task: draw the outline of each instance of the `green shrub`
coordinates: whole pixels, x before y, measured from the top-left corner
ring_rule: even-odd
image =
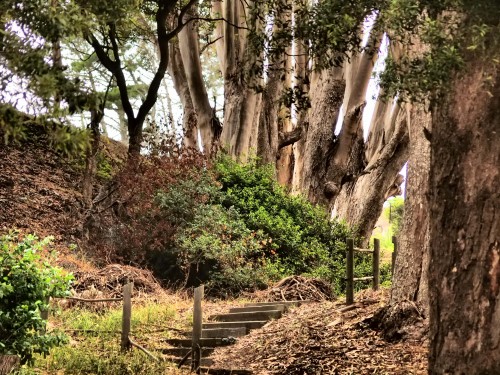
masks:
[[[34,353],[47,354],[52,347],[59,345],[64,342],[64,336],[44,331],[46,323],[41,317],[40,311],[48,309],[47,301],[49,297],[65,296],[68,292],[71,276],[64,273],[62,269],[52,266],[47,262],[41,259],[39,252],[50,244],[51,238],[46,238],[40,241],[35,236],[29,235],[20,240],[14,233],[0,238],[0,354],[9,354],[20,355],[22,363],[31,362]]]
[[[404,211],[404,198],[401,196],[391,197],[388,201],[389,207],[384,208],[384,213],[389,221],[391,225],[392,233],[394,236],[398,236],[402,222]]]
[[[265,256],[275,256],[279,261],[279,268],[283,275],[296,274],[305,274],[321,277],[331,282],[339,292],[345,272],[345,241],[351,233],[345,224],[334,220],[330,220],[325,210],[321,207],[313,205],[301,196],[292,196],[276,182],[272,166],[258,166],[255,160],[245,164],[239,164],[226,157],[222,157],[215,166],[221,186],[221,204],[227,208],[233,207],[241,216],[250,230],[259,231],[273,240],[265,248]]]
[[[231,208],[226,210],[221,205],[207,204],[199,207],[192,221],[179,231],[175,238],[179,262],[186,275],[186,284],[198,284],[202,282],[207,282],[207,293],[212,289],[217,294],[231,294],[247,290],[254,290],[266,286],[269,280],[262,268],[259,261],[262,256],[265,245],[270,239],[266,238],[261,231],[251,231],[235,210]]]

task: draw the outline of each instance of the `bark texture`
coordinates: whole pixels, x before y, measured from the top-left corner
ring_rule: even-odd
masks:
[[[428,277],[427,273],[429,262],[429,206],[428,202],[430,157],[430,143],[425,136],[424,129],[431,130],[431,115],[422,104],[411,105],[409,130],[410,136],[410,153],[407,172],[406,192],[403,221],[398,240],[398,257],[395,268],[390,304],[394,304],[404,301],[411,301],[418,304],[422,313],[427,317],[428,309]]]
[[[221,34],[222,38],[217,46],[224,79],[224,119],[221,137],[221,145],[230,155],[243,161],[252,153],[256,152],[257,146],[258,124],[260,113],[261,94],[250,88],[246,73],[251,64],[256,58],[255,54],[249,50],[247,36],[247,22],[246,18],[250,6],[244,2],[224,0],[219,2],[213,1],[215,11],[229,22],[220,22],[215,32]]]
[[[310,91],[315,94],[311,97],[311,108],[300,124],[304,132],[304,138],[299,146],[300,152],[296,159],[301,158],[300,163],[295,165],[294,178],[294,191],[304,193],[312,203],[319,203],[328,206],[330,193],[325,183],[330,180],[329,174],[337,172],[331,166],[335,150],[336,137],[334,132],[345,89],[345,82],[342,68],[333,68],[333,69],[313,73]]]
[[[423,104],[414,104],[409,106],[408,130],[409,134],[409,156],[406,183],[406,191],[403,220],[398,241],[398,252],[392,281],[391,296],[389,303],[376,314],[372,322],[374,327],[380,330],[387,340],[397,340],[407,337],[418,339],[426,338],[428,331],[428,312],[429,308],[428,285],[429,245],[429,205],[428,201],[429,187],[430,153],[430,142],[425,136],[424,129],[431,130],[431,112],[426,111]]]
[[[430,374],[500,374],[500,178],[499,174],[500,156],[500,68],[498,64],[487,66],[485,61],[471,61],[466,64],[464,73],[452,80],[452,90],[433,111],[431,154],[430,205],[431,209],[429,286],[430,308]]]
[[[195,22],[191,22],[184,27],[178,36],[179,40],[178,44],[185,78],[196,118],[196,124],[200,134],[204,152],[209,156],[212,152],[220,132],[218,125],[218,121],[212,108],[209,101],[207,91],[203,79],[200,57],[199,38],[197,27]],[[185,20],[196,16],[195,10],[186,13]],[[190,119],[191,113],[188,113],[188,122],[193,120]]]

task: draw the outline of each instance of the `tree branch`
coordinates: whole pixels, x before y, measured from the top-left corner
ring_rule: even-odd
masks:
[[[278,149],[281,149],[298,141],[302,138],[302,127],[299,126],[294,129],[290,131],[286,132],[280,132],[279,134]]]
[[[96,54],[98,58],[107,70],[114,74],[115,67],[115,63],[107,54],[104,48],[95,37],[92,33],[87,31],[84,36],[88,43],[93,47]]]
[[[87,32],[85,38],[91,45],[94,49],[98,58],[105,68],[114,75],[120,92],[120,97],[124,111],[129,119],[129,124],[134,118],[133,110],[128,96],[126,80],[124,76],[123,71],[120,65],[118,46],[116,40],[115,30],[114,26],[110,23],[108,32],[113,48],[113,54],[115,58],[115,62],[110,58],[103,47],[91,32]]]
[[[395,130],[393,135],[380,154],[378,158],[373,162],[369,164],[361,174],[362,175],[370,173],[374,170],[389,163],[391,159],[397,151],[400,146],[400,144],[404,139],[408,137],[408,131],[407,110],[402,110],[396,107],[395,111],[400,111],[397,116],[398,117],[394,120],[397,121],[397,127]]]
[[[147,115],[156,102],[158,90],[167,70],[169,55],[169,42],[172,37],[176,35],[171,36],[169,35],[173,32],[167,33],[167,17],[174,8],[176,1],[173,1],[165,3],[160,3],[156,12],[157,36],[157,40],[160,59],[157,70],[151,82],[145,99],[138,110],[137,120],[140,124],[144,121]],[[188,4],[181,10],[179,17],[183,16],[187,11],[197,0],[190,0]]]
[[[171,31],[166,35],[167,41],[168,41],[177,35],[187,23],[192,22],[190,21],[195,19],[190,19],[183,23],[183,19],[186,14],[191,7],[198,1],[196,0],[190,0],[181,10],[177,18],[177,26]]]

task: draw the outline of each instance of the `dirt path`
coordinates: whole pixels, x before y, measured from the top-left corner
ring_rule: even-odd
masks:
[[[242,338],[234,346],[216,349],[212,357],[215,361],[214,367],[253,370],[255,374],[372,374],[427,374],[427,350],[424,344],[415,342],[388,343],[379,337],[378,333],[369,329],[363,321],[371,316],[384,302],[387,296],[386,292],[374,293],[370,291],[365,291],[356,296],[359,308],[343,313],[339,313],[340,303],[325,302],[303,305],[295,308],[280,319],[270,322],[260,329],[252,331],[250,335]]]

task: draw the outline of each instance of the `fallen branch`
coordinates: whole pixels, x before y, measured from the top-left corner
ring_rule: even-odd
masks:
[[[114,298],[94,299],[88,299],[77,297],[62,297],[62,299],[66,299],[73,300],[81,302],[97,303],[100,302],[114,302],[121,301],[124,299],[122,298]]]
[[[150,352],[146,349],[137,343],[133,341],[129,336],[128,338],[129,342],[131,346],[133,346],[137,348],[143,352],[154,360],[158,362],[160,362],[160,359],[155,356]]]

